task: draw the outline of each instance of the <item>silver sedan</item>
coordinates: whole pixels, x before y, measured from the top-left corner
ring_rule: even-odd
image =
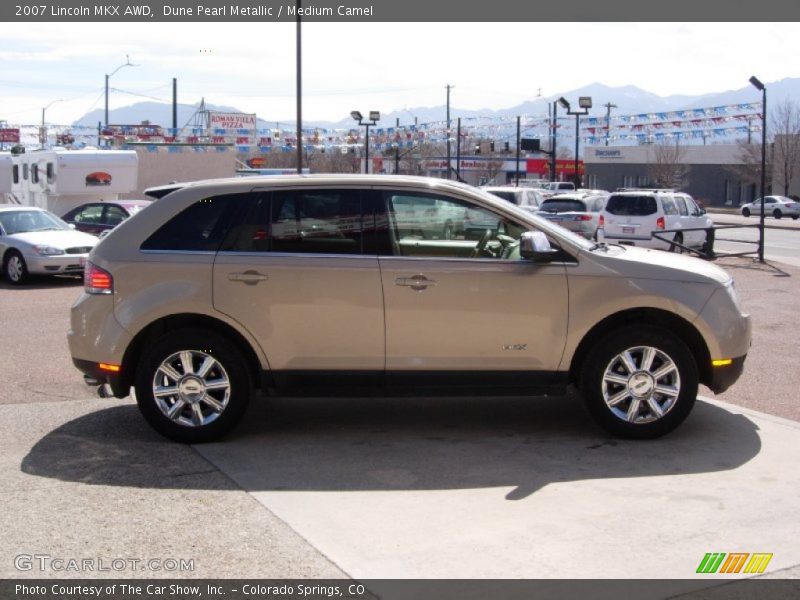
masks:
[[[49,275],[68,274],[82,274],[88,254],[98,242],[98,238],[75,230],[53,214],[40,208],[15,205],[0,205],[0,256],[2,260],[3,273],[10,283],[17,285],[23,284],[30,274],[45,274]]]

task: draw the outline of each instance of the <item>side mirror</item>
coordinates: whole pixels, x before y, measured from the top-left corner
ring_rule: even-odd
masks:
[[[546,263],[550,262],[554,259],[558,252],[550,246],[549,241],[544,233],[539,231],[529,231],[522,234],[520,240],[520,255],[523,259],[532,261],[538,263]]]

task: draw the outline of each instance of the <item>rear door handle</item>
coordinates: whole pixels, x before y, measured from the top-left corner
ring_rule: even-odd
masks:
[[[396,285],[410,287],[416,291],[423,291],[428,287],[437,285],[437,281],[426,278],[423,274],[418,274],[411,277],[400,277],[394,280]]]
[[[269,276],[253,271],[249,270],[241,273],[231,273],[227,276],[229,280],[235,282],[241,282],[250,285],[254,285],[261,281],[267,280]]]

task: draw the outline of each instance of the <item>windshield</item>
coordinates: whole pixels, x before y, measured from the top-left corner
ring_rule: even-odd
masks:
[[[8,211],[0,212],[0,224],[7,235],[29,232],[51,230],[67,230],[71,228],[59,218],[46,211],[30,210],[21,210],[17,211]]]

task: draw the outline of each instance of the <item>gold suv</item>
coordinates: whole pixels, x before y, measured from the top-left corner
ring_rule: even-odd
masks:
[[[442,180],[383,176],[301,176],[216,180],[174,186],[174,190],[120,225],[91,252],[85,273],[85,291],[72,307],[69,343],[74,363],[101,392],[123,398],[134,388],[140,411],[152,426],[167,437],[184,442],[211,441],[230,431],[242,416],[253,392],[329,394],[333,391],[450,394],[562,394],[568,384],[577,384],[594,419],[616,435],[639,438],[657,437],[675,428],[690,413],[701,382],[720,393],[739,377],[750,343],[750,319],[742,313],[730,275],[708,262],[654,250],[592,243],[479,189]]]

